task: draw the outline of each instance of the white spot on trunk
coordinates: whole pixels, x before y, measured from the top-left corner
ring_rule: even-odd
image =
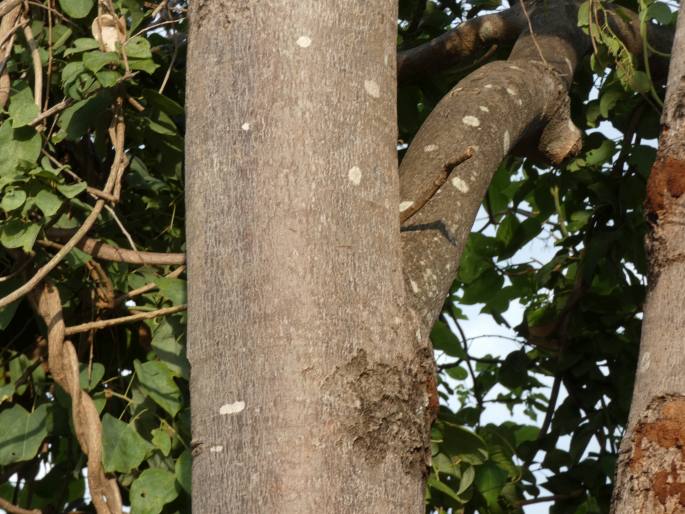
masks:
[[[489,113],[490,112],[488,107],[486,106],[479,106],[479,109],[483,112]]]
[[[375,98],[379,98],[380,96],[380,90],[379,86],[375,81],[371,80],[365,80],[364,83],[364,87],[367,93],[371,96]]]
[[[219,453],[223,451],[223,445],[217,445],[210,447],[210,449],[209,449],[211,453]]]
[[[451,179],[451,181],[452,185],[458,190],[463,193],[467,193],[469,191],[469,187],[467,183],[462,179],[459,177],[455,177]]]
[[[237,401],[229,404],[225,404],[220,407],[219,412],[222,415],[228,415],[235,414],[241,412],[245,409],[245,401]]]
[[[429,144],[429,145],[424,146],[424,152],[428,153],[436,150],[439,148],[438,145],[433,144]]]
[[[410,280],[410,284],[411,288],[414,293],[418,293],[420,290],[420,289],[414,280]]]
[[[486,89],[490,89],[493,88],[493,85],[491,84],[487,84],[483,87]]]
[[[362,177],[362,172],[360,168],[356,166],[353,167],[348,170],[348,177],[351,183],[356,186],[359,185]]]
[[[477,117],[468,115],[462,118],[462,121],[465,125],[473,127],[477,127],[480,125],[480,121]]]
[[[567,65],[571,74],[573,74],[573,67],[571,61],[567,58],[569,57],[566,57],[564,58]]]
[[[640,360],[640,372],[645,372],[649,369],[651,362],[651,356],[649,352],[645,352],[642,356]]]
[[[387,66],[389,62],[389,56],[387,53],[384,57],[384,65]]]
[[[521,71],[523,70],[519,67],[515,65],[509,65],[509,68],[514,70]]]
[[[399,207],[399,211],[402,212],[406,211],[408,209],[414,205],[414,202],[412,201],[404,201],[400,203]]]
[[[508,94],[512,96],[516,96],[518,94],[516,90],[512,88],[508,87],[507,86],[506,90]]]
[[[250,125],[251,124],[246,122],[241,125],[241,129],[244,131],[249,131],[251,127]]]
[[[312,41],[308,36],[303,35],[298,38],[296,42],[297,45],[302,48],[307,48],[311,45]]]
[[[505,130],[503,138],[503,149],[505,154],[508,153],[510,146],[510,135],[508,131],[509,130]]]

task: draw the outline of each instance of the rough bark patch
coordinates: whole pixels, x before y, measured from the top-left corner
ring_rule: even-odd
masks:
[[[364,350],[358,350],[347,363],[337,368],[325,381],[322,388],[327,412],[343,430],[339,443],[345,446],[351,445],[355,454],[360,455],[364,460],[381,463],[389,454],[401,457],[406,473],[424,473],[430,457],[429,428],[432,421],[432,399],[434,395],[435,379],[425,369],[418,358],[402,367],[393,366],[382,362],[371,362]]]
[[[227,29],[231,23],[241,16],[246,15],[250,8],[248,5],[239,5],[239,3],[231,0],[198,0],[192,4],[194,8],[192,12],[193,20],[195,24],[195,30],[200,30],[205,24],[206,20],[211,20],[222,28]]]
[[[653,166],[647,185],[646,208],[648,214],[655,220],[668,210],[670,200],[679,198],[685,191],[685,161],[663,156],[657,159]]]
[[[616,496],[623,497],[622,506],[631,506],[633,512],[668,514],[681,513],[685,511],[685,395],[668,395],[655,398],[649,405],[630,436],[630,448],[628,461],[619,464],[620,470],[616,488]]]

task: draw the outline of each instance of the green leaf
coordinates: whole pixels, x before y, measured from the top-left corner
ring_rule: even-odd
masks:
[[[525,352],[521,350],[512,352],[507,356],[499,370],[499,380],[502,385],[511,389],[523,386],[528,378],[528,367],[530,362]]]
[[[150,43],[143,37],[137,36],[128,40],[124,46],[124,49],[128,58],[149,59],[152,57]]]
[[[9,325],[13,318],[20,301],[19,299],[5,307],[0,309],[0,330],[5,330]],[[16,276],[4,281],[0,281],[0,297],[3,297],[10,293],[22,284],[22,280],[20,276]]]
[[[27,125],[40,114],[40,109],[36,104],[30,87],[26,83],[22,82],[17,86],[18,91],[10,97],[10,102],[8,111],[14,128],[18,128]]]
[[[166,317],[162,319],[157,327],[154,331],[151,343],[156,355],[164,362],[174,375],[181,377],[187,380],[189,379],[189,364],[186,357],[185,346],[179,342],[179,338],[183,338],[184,328],[173,318]]]
[[[57,185],[57,189],[61,194],[67,198],[71,199],[75,197],[87,189],[87,184],[84,182],[80,182],[73,184],[63,184]]]
[[[652,84],[650,79],[646,72],[639,70],[635,70],[633,74],[632,79],[630,82],[631,87],[638,93],[646,93],[650,91],[652,87]]]
[[[101,120],[104,112],[105,114],[110,106],[111,96],[106,92],[102,92],[94,97],[79,101],[67,108],[58,119],[58,124],[60,130],[57,136],[59,140],[66,138],[67,140],[74,141],[85,135],[90,127],[94,126],[96,122]]]
[[[6,212],[8,212],[17,209],[25,203],[27,196],[23,190],[10,186],[4,189],[1,201],[0,199],[0,208]]]
[[[76,61],[67,63],[62,70],[61,76],[61,80],[64,87],[67,87],[71,83],[78,77],[85,72],[85,67],[82,61]]]
[[[93,38],[79,38],[73,41],[74,47],[67,49],[64,53],[65,57],[69,56],[73,54],[79,53],[91,50],[99,49],[99,45],[98,41]]]
[[[457,502],[461,504],[465,503],[465,499],[461,498],[450,486],[439,480],[439,478],[434,475],[430,475],[426,481],[428,486],[437,490],[453,499]]]
[[[80,364],[80,374],[79,378],[80,382],[80,388],[85,390],[90,391],[97,386],[104,376],[105,372],[105,368],[100,362],[94,362],[89,372],[88,364]]]
[[[107,65],[119,63],[119,54],[115,52],[102,52],[98,50],[96,51],[90,51],[83,54],[83,63],[86,68],[94,72],[98,72],[102,68]]]
[[[30,223],[16,218],[0,223],[0,243],[7,248],[21,248],[27,252],[31,250],[40,231],[41,225],[37,223]]]
[[[0,176],[16,173],[22,162],[27,163],[35,163],[40,154],[42,142],[40,135],[32,128],[28,127],[12,128],[11,122],[5,121],[0,127]]]
[[[161,451],[163,455],[168,456],[171,449],[171,439],[169,435],[164,429],[158,428],[151,431],[152,437],[152,444],[156,447]]]
[[[129,68],[133,70],[138,70],[146,72],[148,74],[152,75],[159,66],[151,59],[129,59]]]
[[[661,2],[653,2],[647,9],[647,17],[652,19],[664,25],[670,25],[675,18],[675,16],[666,4]]]
[[[6,384],[0,387],[0,405],[6,401],[11,401],[15,391],[14,383],[9,383],[11,384]]]
[[[59,0],[60,7],[69,17],[77,19],[85,18],[93,8],[94,2],[93,0]]]
[[[150,361],[141,364],[138,360],[134,360],[134,367],[142,390],[146,394],[155,402],[172,416],[176,415],[183,405],[183,400],[181,392],[173,379],[173,374],[164,363],[157,361]]]
[[[145,470],[141,474],[133,483],[130,490],[131,514],[159,514],[166,504],[174,500],[178,495],[175,485],[175,475],[165,469],[151,468]]]
[[[133,426],[123,422],[107,413],[102,418],[103,465],[106,472],[116,472],[126,473],[138,467],[152,449],[152,445],[140,436]]]
[[[440,445],[440,449],[445,453],[452,458],[457,457],[462,461],[474,465],[479,465],[484,463],[488,457],[488,452],[486,443],[480,436],[464,427],[445,423],[443,430],[444,439]]]
[[[191,495],[191,456],[190,451],[186,449],[178,458],[175,465],[175,473],[176,479],[181,488]]]
[[[58,211],[62,204],[62,200],[55,194],[51,191],[46,189],[41,189],[33,199],[36,205],[43,213],[47,217],[54,215]]]
[[[95,73],[96,77],[99,83],[105,88],[109,87],[113,87],[121,79],[122,75],[119,71],[113,70],[102,70]]]
[[[466,356],[458,338],[452,332],[445,322],[437,320],[434,325],[431,332],[430,337],[434,350],[442,351],[449,356],[457,358],[465,358]]]
[[[6,465],[31,459],[36,455],[41,444],[48,433],[49,419],[48,404],[43,404],[30,413],[18,404],[0,413],[0,453],[0,467]]]
[[[171,301],[175,305],[185,304],[187,302],[186,295],[186,281],[178,278],[168,278],[161,277],[153,279],[157,285],[162,296],[166,299]]]

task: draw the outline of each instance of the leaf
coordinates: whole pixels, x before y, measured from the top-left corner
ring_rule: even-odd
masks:
[[[145,469],[141,474],[133,483],[130,490],[131,514],[159,514],[166,504],[174,500],[178,495],[175,485],[175,475],[166,470],[157,468]]]
[[[176,479],[181,488],[191,495],[191,456],[190,451],[186,449],[178,458],[175,465],[175,473]]]
[[[27,252],[31,250],[40,231],[41,225],[37,223],[30,223],[15,218],[8,221],[5,221],[0,224],[0,243],[7,248],[21,248]]]
[[[5,307],[0,309],[0,330],[4,331],[9,325],[13,318],[20,301],[19,299]],[[10,293],[22,284],[22,280],[20,276],[16,276],[4,281],[0,281],[0,297],[3,297]]]
[[[129,59],[129,65],[130,69],[143,71],[148,74],[152,75],[159,66],[151,59]]]
[[[647,17],[652,19],[664,25],[670,25],[675,18],[674,12],[673,14],[666,3],[660,2],[653,2],[647,9]]]
[[[461,504],[465,503],[465,499],[461,498],[450,486],[439,480],[435,475],[430,475],[426,481],[427,485],[448,496],[456,501]]]
[[[124,46],[124,50],[129,58],[147,59],[151,59],[152,57],[150,44],[148,40],[141,36],[137,36],[128,40]]]
[[[102,418],[103,465],[106,472],[116,472],[127,473],[140,465],[152,449],[152,445],[139,435],[133,426],[123,422],[107,413]]]
[[[55,194],[51,191],[46,189],[41,189],[33,199],[36,205],[43,213],[47,217],[54,215],[58,211],[62,204],[62,200]]]
[[[113,87],[121,79],[122,75],[119,71],[113,70],[102,70],[95,73],[96,77],[99,83],[105,88],[109,87]]]
[[[162,429],[158,428],[151,431],[152,437],[152,444],[156,447],[161,451],[163,455],[168,456],[171,449],[171,439],[168,433]]]
[[[457,358],[465,358],[466,356],[458,338],[452,332],[445,322],[439,320],[435,322],[430,335],[434,350],[442,351],[449,356]]]
[[[9,186],[4,191],[2,196],[2,200],[0,200],[0,208],[6,212],[8,212],[19,208],[25,203],[27,196],[23,190]]]
[[[104,376],[105,372],[105,368],[100,362],[94,362],[89,372],[88,364],[80,364],[80,374],[79,378],[80,382],[80,388],[85,390],[90,391],[97,386]]]
[[[630,82],[631,87],[638,93],[646,93],[650,91],[652,87],[652,84],[650,79],[646,72],[639,70],[635,70],[633,74],[632,78]]]
[[[93,38],[79,38],[73,41],[74,47],[67,49],[64,53],[65,57],[78,53],[80,53],[91,50],[99,49],[99,45],[98,41]]]
[[[94,2],[93,0],[59,0],[60,7],[69,17],[77,19],[85,18],[93,8]]]
[[[97,72],[105,66],[112,64],[119,64],[119,55],[115,52],[102,52],[98,50],[84,53],[83,58],[83,64],[89,71]]]
[[[16,173],[21,163],[35,163],[40,154],[42,141],[40,135],[32,128],[28,127],[12,128],[11,122],[5,121],[0,127],[0,176]]]
[[[58,125],[60,128],[58,135],[59,140],[66,138],[67,140],[74,141],[85,135],[90,127],[94,126],[96,122],[100,120],[109,107],[111,99],[110,95],[106,92],[102,92],[94,97],[79,101],[66,109],[58,119]]]
[[[8,111],[14,128],[18,128],[27,125],[40,114],[40,109],[36,104],[30,87],[25,82],[20,82],[17,88],[19,90],[10,97],[10,102]]]
[[[141,388],[149,397],[172,416],[176,415],[183,405],[183,400],[181,392],[173,379],[172,372],[162,362],[156,361],[150,361],[141,364],[139,360],[135,360],[134,365]]]
[[[187,302],[186,293],[186,281],[178,278],[171,278],[159,277],[154,279],[154,281],[157,285],[162,296],[166,299],[171,301],[175,305],[185,304]]]
[[[189,364],[186,357],[185,346],[178,341],[179,338],[183,338],[184,328],[173,318],[166,317],[162,319],[157,327],[154,331],[151,343],[156,355],[164,362],[174,375],[181,377],[187,380],[189,379]]]
[[[36,455],[41,444],[48,433],[49,423],[49,417],[48,404],[43,404],[30,413],[18,404],[0,413],[0,453],[0,467],[6,465],[31,459]]]
[[[85,182],[80,182],[73,184],[63,184],[57,185],[57,189],[61,194],[67,198],[71,199],[77,196],[88,188]]]
[[[484,463],[488,457],[488,452],[486,443],[480,436],[464,427],[445,423],[443,430],[444,439],[440,446],[441,450],[452,458],[458,457],[462,461],[474,465],[479,465]]]
[[[11,384],[6,384],[0,387],[0,405],[6,401],[11,401],[15,391],[14,383],[9,383]]]
[[[530,363],[525,351],[520,350],[509,353],[499,370],[499,380],[502,385],[511,389],[523,386],[528,378],[528,367]]]

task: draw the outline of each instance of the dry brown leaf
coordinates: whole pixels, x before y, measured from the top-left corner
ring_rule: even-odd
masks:
[[[93,20],[91,27],[91,32],[93,36],[100,44],[103,50],[108,52],[117,50],[117,43],[124,41],[126,36],[125,27],[125,21],[123,17],[117,18],[110,14],[101,14]]]

